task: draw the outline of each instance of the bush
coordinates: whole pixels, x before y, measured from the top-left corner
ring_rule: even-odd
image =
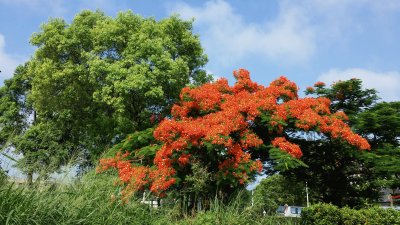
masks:
[[[362,214],[364,214],[366,218],[365,223],[365,224],[378,225],[400,225],[400,212],[393,209],[386,209],[378,207],[372,207],[374,208],[364,209],[360,210]]]
[[[329,204],[317,204],[310,207],[306,208],[303,209],[301,215],[301,220],[302,224],[319,225],[325,225],[340,224],[342,218],[341,217],[340,209],[336,206]]]
[[[366,215],[360,210],[356,210],[346,207],[341,209],[341,213],[343,225],[364,224],[366,224]]]
[[[360,224],[371,225],[400,225],[400,212],[393,209],[385,209],[378,207],[374,207],[366,209],[362,209],[358,210],[347,208],[347,207],[339,209],[339,208],[330,204],[318,204],[312,206],[308,208],[303,209],[301,219],[301,224],[308,225],[306,224],[319,225],[337,224],[340,225],[356,225]]]

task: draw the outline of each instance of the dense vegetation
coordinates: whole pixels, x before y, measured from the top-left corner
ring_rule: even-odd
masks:
[[[286,224],[297,224],[298,220],[289,218],[265,217],[262,213],[254,212],[250,206],[250,202],[241,200],[242,198],[238,197],[226,206],[217,200],[213,201],[207,211],[199,211],[195,215],[181,214],[180,204],[168,204],[158,209],[152,208],[148,205],[138,203],[142,199],[136,196],[127,203],[117,200],[112,201],[110,196],[117,195],[116,188],[110,182],[113,178],[108,174],[96,175],[89,173],[80,180],[74,183],[67,184],[40,186],[34,189],[24,186],[19,187],[14,184],[8,183],[9,184],[2,183],[0,187],[0,224],[8,225],[9,224],[23,225],[28,224],[69,224],[73,225],[80,224],[136,224],[140,225],[149,224],[179,224],[183,225],[196,224],[200,225],[209,224],[229,224],[233,225],[258,224]]]
[[[236,191],[243,188],[255,178],[256,174],[263,171],[263,164],[275,164],[273,170],[285,170],[307,166],[300,161],[302,154],[301,146],[295,143],[298,132],[316,132],[324,137],[340,142],[344,146],[349,145],[352,151],[367,150],[371,147],[366,140],[352,131],[345,121],[348,117],[341,111],[330,113],[330,100],[324,97],[312,98],[298,98],[298,86],[285,77],[281,77],[271,82],[269,86],[265,87],[252,81],[248,71],[243,68],[234,72],[237,81],[233,87],[229,86],[226,79],[221,79],[215,82],[192,88],[184,88],[180,95],[180,101],[172,107],[171,118],[165,118],[156,128],[153,134],[159,147],[155,151],[154,157],[144,163],[140,161],[143,157],[143,149],[127,148],[122,148],[115,158],[103,158],[100,162],[99,172],[111,168],[118,169],[120,180],[124,187],[123,193],[124,197],[134,192],[148,189],[156,195],[163,196],[172,190],[185,191],[180,195],[190,195],[192,199],[203,198],[209,198],[218,194],[223,198],[227,198]],[[131,142],[137,141],[130,136]],[[200,182],[191,182],[192,178]]]
[[[23,155],[16,165],[27,177],[27,186],[18,186],[7,181],[7,174],[0,169],[0,224],[281,224],[299,224],[300,220],[275,217],[276,206],[285,204],[305,205],[305,182],[308,186],[311,204],[323,202],[333,205],[318,204],[304,211],[301,224],[396,224],[399,215],[392,210],[366,209],[377,202],[380,188],[385,187],[395,189],[400,187],[400,102],[379,102],[378,93],[372,89],[363,89],[361,80],[357,79],[336,82],[329,87],[320,81],[307,89],[305,98],[299,97],[297,85],[283,76],[264,86],[253,82],[248,71],[242,68],[234,72],[236,83],[231,87],[225,78],[215,81],[202,69],[207,61],[198,37],[192,33],[192,23],[175,16],[158,21],[152,18],[144,18],[129,11],[119,13],[114,19],[100,12],[83,11],[69,24],[61,19],[52,19],[31,37],[31,43],[38,48],[30,60],[16,69],[13,77],[0,86],[0,147]],[[84,176],[70,184],[44,185],[51,174],[72,161]],[[151,191],[149,197],[171,203],[157,209],[139,203],[143,193]],[[245,187],[261,173],[269,176],[256,187],[253,197]],[[201,208],[192,202],[209,201]],[[97,171],[104,174],[94,174],[94,167],[98,164]],[[33,173],[40,177],[33,182]],[[370,221],[365,215],[375,218]]]
[[[399,187],[400,169],[399,155],[400,151],[400,113],[399,102],[376,102],[379,98],[375,90],[362,88],[362,81],[356,78],[345,81],[338,81],[329,87],[319,81],[312,87],[307,88],[306,93],[329,98],[331,102],[330,108],[332,112],[342,111],[348,115],[349,119],[347,123],[352,127],[355,132],[366,138],[371,145],[371,151],[356,151],[348,146],[329,138],[322,138],[317,134],[313,133],[307,137],[314,142],[307,142],[301,141],[304,153],[302,160],[309,167],[304,169],[295,169],[281,173],[285,177],[290,180],[304,183],[308,181],[313,202],[322,202],[331,203],[338,206],[364,207],[378,200],[379,192],[382,187],[389,187],[395,189]]]

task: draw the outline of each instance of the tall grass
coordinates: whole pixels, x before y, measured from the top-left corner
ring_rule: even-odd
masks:
[[[89,174],[79,181],[68,185],[36,187],[22,187],[11,183],[7,183],[0,186],[0,224],[95,224],[203,224],[297,224],[296,220],[291,220],[286,218],[270,217],[265,217],[261,214],[256,212],[238,197],[227,206],[216,200],[212,203],[208,211],[198,212],[194,215],[181,215],[179,208],[172,206],[165,207],[160,209],[155,209],[139,203],[138,200],[133,199],[128,204],[123,204],[119,201],[111,201],[111,195],[116,194],[116,188],[112,184],[112,178],[106,174],[95,175]]]
[[[160,216],[158,211],[149,209],[149,207],[143,206],[134,201],[123,205],[118,201],[111,202],[110,196],[115,193],[115,188],[110,187],[110,179],[105,175],[99,175],[100,177],[89,176],[76,183],[64,186],[54,187],[39,187],[35,188],[23,187],[18,187],[13,184],[4,185],[0,190],[0,224],[154,224],[152,219],[156,219]]]

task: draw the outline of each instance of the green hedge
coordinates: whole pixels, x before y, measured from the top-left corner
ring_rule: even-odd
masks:
[[[301,224],[308,225],[328,225],[332,224],[345,225],[357,225],[361,224],[366,225],[400,225],[400,212],[393,209],[385,209],[378,207],[357,210],[348,208],[339,208],[333,205],[329,204],[317,204],[310,207],[303,209],[301,216]]]

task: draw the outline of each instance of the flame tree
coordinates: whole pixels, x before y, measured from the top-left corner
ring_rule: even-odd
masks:
[[[229,194],[250,182],[268,166],[268,161],[272,160],[276,167],[288,168],[304,165],[300,160],[302,154],[301,147],[292,141],[292,137],[300,132],[316,132],[327,137],[332,138],[357,147],[362,150],[368,150],[370,146],[366,140],[351,131],[350,127],[346,124],[347,116],[341,111],[330,113],[330,100],[324,97],[312,98],[299,98],[297,85],[283,76],[275,80],[267,87],[258,84],[250,79],[249,72],[244,69],[240,69],[233,72],[237,81],[233,86],[229,86],[227,79],[220,79],[213,83],[208,83],[196,88],[186,87],[180,92],[180,101],[173,106],[170,117],[164,118],[155,129],[153,134],[155,139],[151,144],[154,154],[149,154],[155,158],[148,163],[141,164],[138,159],[139,152],[143,152],[143,148],[119,148],[126,154],[119,153],[114,157],[100,159],[99,172],[112,168],[117,169],[120,181],[124,187],[122,195],[125,198],[137,191],[147,189],[159,196],[164,194],[169,190],[201,190],[209,194],[221,193]],[[198,174],[203,174],[206,180],[202,182],[195,181]],[[197,189],[191,186],[203,186]]]

